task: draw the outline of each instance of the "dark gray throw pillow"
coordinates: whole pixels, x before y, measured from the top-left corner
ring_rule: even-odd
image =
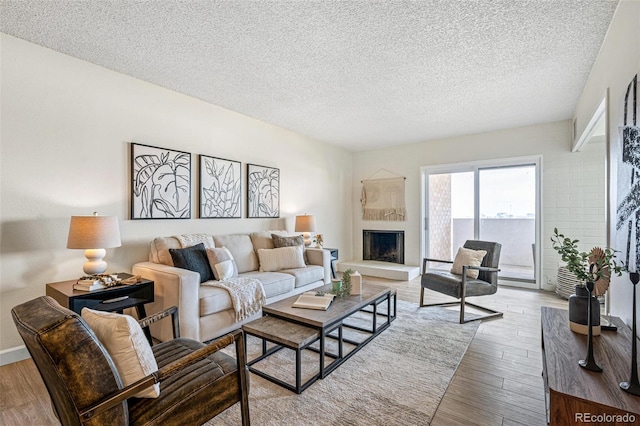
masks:
[[[277,248],[293,246],[297,246],[299,245],[304,247],[304,240],[301,235],[284,237],[276,234],[271,234],[273,241],[275,247]]]
[[[195,245],[181,249],[169,249],[169,252],[176,267],[200,273],[200,283],[215,279],[209,263],[205,247],[203,243]]]

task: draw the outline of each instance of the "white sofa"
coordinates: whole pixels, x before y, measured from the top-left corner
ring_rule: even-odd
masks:
[[[223,289],[211,286],[201,285],[199,273],[175,267],[169,249],[183,248],[177,237],[160,237],[153,240],[150,247],[149,261],[137,263],[132,268],[133,273],[154,281],[155,302],[145,305],[148,314],[152,314],[175,305],[179,307],[180,336],[205,342],[240,327],[243,323],[256,318],[260,313],[238,323],[228,292]],[[271,303],[330,283],[331,278],[330,265],[330,254],[327,250],[311,248],[305,249],[306,267],[269,272],[260,272],[258,249],[274,249],[274,243],[271,234],[286,235],[285,231],[264,231],[244,234],[212,235],[215,247],[226,247],[231,253],[236,263],[240,277],[251,277],[260,280],[266,293],[267,303]],[[152,335],[163,342],[172,339],[172,330],[170,321],[161,321],[151,328]]]

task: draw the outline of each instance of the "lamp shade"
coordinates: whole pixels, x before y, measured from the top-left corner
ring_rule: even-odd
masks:
[[[315,227],[315,217],[312,215],[300,215],[296,216],[295,227],[295,232],[314,232],[316,228]]]
[[[91,249],[120,247],[121,243],[118,220],[117,216],[99,216],[95,214],[92,216],[71,216],[67,245],[68,249]]]

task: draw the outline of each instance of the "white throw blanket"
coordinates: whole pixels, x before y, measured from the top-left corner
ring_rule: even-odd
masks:
[[[212,236],[205,234],[186,234],[182,235],[178,235],[174,236],[180,243],[182,248],[190,247],[196,245],[200,243],[204,244],[205,248],[214,248],[215,244]]]
[[[236,315],[236,321],[241,321],[254,314],[259,312],[262,306],[266,304],[266,296],[261,282],[255,278],[241,277],[238,277],[223,281],[208,281],[201,284],[204,285],[226,289],[230,296]]]

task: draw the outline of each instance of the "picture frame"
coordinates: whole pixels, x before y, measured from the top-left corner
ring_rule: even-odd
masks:
[[[191,153],[135,143],[131,143],[131,219],[191,219]]]
[[[242,218],[242,195],[241,162],[200,154],[199,169],[200,182],[199,194],[200,218]]]
[[[279,218],[280,212],[280,170],[276,168],[252,164],[247,164],[247,218]]]

